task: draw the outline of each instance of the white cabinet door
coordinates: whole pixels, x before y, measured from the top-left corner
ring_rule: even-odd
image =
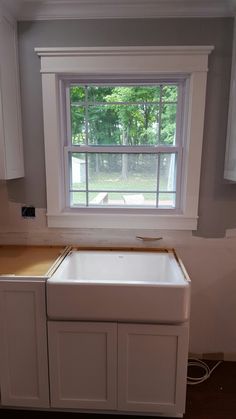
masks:
[[[45,296],[45,281],[20,281],[14,279],[12,280],[0,280],[0,369],[1,393],[2,405],[32,407],[49,407],[49,402],[48,368],[47,347],[46,319]]]
[[[52,407],[95,409],[112,409],[116,408],[116,383],[117,379],[116,375],[117,365],[117,325],[112,323],[68,322],[49,322],[48,326],[49,346],[49,358],[51,401]]]
[[[226,145],[225,163],[224,178],[236,182],[236,117],[235,119],[236,111],[236,19],[234,19],[234,36],[233,43],[232,60],[231,75],[230,94],[228,116],[228,123]]]
[[[186,380],[187,366],[188,340],[188,325],[184,326],[172,326],[132,324],[119,324],[118,329],[118,409],[125,411],[148,412],[175,414],[183,414],[185,409]]]
[[[19,80],[17,41],[17,29],[16,22],[11,21],[4,16],[0,16],[0,179],[9,179],[18,178],[24,176],[23,153],[22,131],[21,120],[20,87]]]

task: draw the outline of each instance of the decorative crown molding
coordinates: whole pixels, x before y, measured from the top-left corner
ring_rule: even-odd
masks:
[[[139,0],[43,0],[7,0],[13,8],[15,3],[15,11],[17,12],[18,20],[40,20],[63,19],[93,19],[126,18],[150,18],[183,17],[227,17],[235,15],[236,5],[236,0]]]
[[[106,71],[111,74],[115,70],[118,74],[122,74],[123,63],[125,59],[127,70],[127,74],[134,74],[138,62],[139,64],[139,71],[141,72],[140,62],[145,58],[152,61],[153,66],[151,72],[149,61],[147,68],[145,63],[142,64],[143,74],[155,74],[160,73],[167,74],[176,73],[181,74],[208,70],[208,55],[213,51],[214,47],[205,45],[206,46],[153,46],[145,47],[141,46],[117,47],[90,47],[58,48],[35,48],[35,51],[41,59],[41,73],[72,74],[78,74],[78,69],[88,75],[92,67],[95,75],[96,71],[102,75]],[[104,60],[106,60],[106,64],[104,68]],[[109,66],[113,67],[109,72]],[[96,62],[97,69],[94,68]]]
[[[170,56],[178,55],[206,55],[210,54],[213,50],[215,46],[207,45],[199,46],[144,46],[146,47],[138,46],[106,47],[67,47],[61,48],[55,47],[39,48],[35,48],[35,52],[41,57],[78,57],[85,56],[89,57],[94,56],[139,56],[172,55]]]

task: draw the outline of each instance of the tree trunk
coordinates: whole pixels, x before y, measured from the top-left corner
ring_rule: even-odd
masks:
[[[122,154],[122,178],[123,180],[127,180],[128,176],[128,154]],[[122,144],[124,145],[128,145],[128,132],[125,130],[123,130],[122,139]]]

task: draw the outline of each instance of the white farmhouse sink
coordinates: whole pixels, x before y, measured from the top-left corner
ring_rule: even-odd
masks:
[[[68,254],[52,277],[47,280],[47,301],[48,317],[52,319],[77,320],[125,321],[177,323],[187,321],[189,317],[190,291],[190,282],[172,251],[127,251],[73,250]]]

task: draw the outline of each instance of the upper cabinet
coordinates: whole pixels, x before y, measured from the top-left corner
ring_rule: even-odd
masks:
[[[236,20],[235,18],[234,30],[233,49],[232,62],[231,77],[230,96],[229,107],[228,120],[227,141],[226,145],[225,168],[224,175],[225,179],[230,180],[236,182],[236,117],[235,119],[236,112]]]
[[[10,18],[0,13],[0,178],[5,180],[19,178],[24,176],[23,151],[21,118],[20,97],[19,72],[18,63],[17,38],[17,32],[16,23]]]

